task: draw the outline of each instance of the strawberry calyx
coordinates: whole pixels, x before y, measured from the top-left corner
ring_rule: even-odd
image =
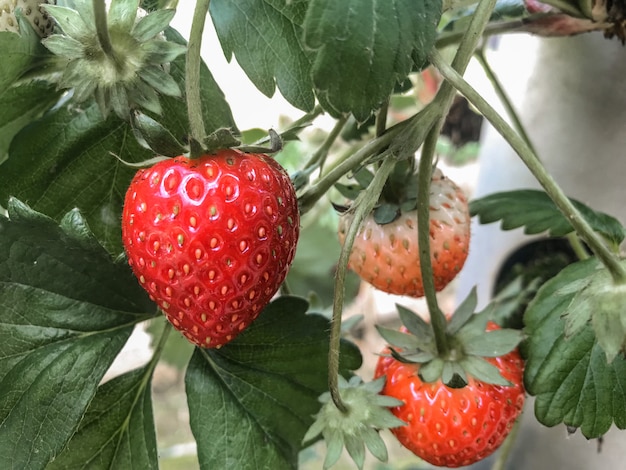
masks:
[[[332,467],[339,459],[344,446],[358,468],[362,469],[364,464],[366,447],[375,458],[382,462],[386,462],[388,458],[386,446],[379,434],[379,430],[395,428],[407,424],[393,415],[389,408],[400,406],[404,403],[392,397],[381,395],[385,382],[385,377],[381,377],[371,382],[363,382],[360,377],[354,376],[348,381],[339,375],[338,385],[342,400],[348,411],[344,412],[339,410],[331,399],[329,391],[318,397],[323,406],[315,417],[316,419],[303,438],[304,443],[314,440],[321,434],[327,444],[327,451],[323,466],[324,470]]]
[[[158,95],[181,97],[181,91],[177,83],[168,72],[168,64],[187,50],[185,46],[165,39],[162,34],[174,16],[175,9],[164,9],[145,14],[139,7],[139,0],[112,0],[106,18],[101,18],[95,13],[92,1],[75,2],[74,8],[54,5],[44,5],[45,10],[54,18],[60,30],[41,41],[55,56],[50,66],[57,72],[53,75],[60,89],[73,89],[73,98],[78,104],[94,97],[104,117],[112,111],[122,119],[128,119],[132,110],[141,108],[156,114],[162,113]],[[103,32],[103,23],[107,26]]]
[[[399,317],[404,327],[399,331],[379,326],[375,327],[388,344],[389,355],[400,362],[420,364],[418,374],[423,382],[432,383],[440,380],[449,388],[462,388],[469,384],[471,378],[489,384],[505,386],[512,385],[501,374],[497,368],[486,359],[503,356],[514,350],[523,339],[523,333],[518,330],[501,328],[491,321],[494,305],[492,303],[479,313],[475,313],[476,303],[476,293],[474,289],[448,320],[445,332],[448,349],[442,353],[438,351],[432,326],[414,312],[402,306],[397,306]]]

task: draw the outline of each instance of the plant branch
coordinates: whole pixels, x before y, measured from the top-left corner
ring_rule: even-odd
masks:
[[[203,33],[210,0],[197,0],[195,7],[192,22],[186,58],[185,82],[187,106],[192,144],[190,158],[198,158],[202,152],[203,142],[206,136],[202,110],[200,83],[201,51],[201,46]]]
[[[616,284],[626,284],[626,268],[621,264],[619,259],[604,243],[600,237],[587,222],[547,171],[528,145],[494,109],[486,102],[482,96],[457,73],[453,68],[448,65],[438,51],[434,50],[430,55],[430,60],[438,69],[444,78],[458,90],[484,115],[512,147],[552,200],[574,228],[578,234],[608,270]]]
[[[357,198],[353,206],[354,214],[346,235],[337,266],[335,281],[330,337],[328,364],[328,378],[330,395],[336,407],[345,414],[348,410],[340,395],[338,383],[342,312],[343,308],[345,292],[345,279],[349,259],[354,241],[363,221],[373,209],[392,170],[396,161],[393,155],[387,155],[370,184]]]

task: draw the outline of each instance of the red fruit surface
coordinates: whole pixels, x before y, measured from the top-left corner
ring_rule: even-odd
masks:
[[[391,396],[403,401],[405,405],[390,409],[394,415],[409,424],[391,430],[400,443],[422,459],[434,465],[448,467],[459,467],[469,465],[485,458],[494,452],[502,443],[522,410],[525,399],[525,391],[523,385],[523,361],[518,351],[514,350],[503,357],[486,359],[499,369],[502,376],[514,385],[508,386],[487,384],[471,378],[467,387],[457,389],[449,388],[439,380],[433,383],[425,383],[418,377],[419,365],[400,362],[390,356],[380,356],[375,372],[375,379],[386,374],[386,382],[381,394]],[[490,324],[488,330],[496,328],[495,324]]]
[[[355,239],[349,261],[349,267],[364,280],[378,289],[388,293],[416,297],[423,297],[424,293],[419,256],[417,214],[417,210],[404,212],[393,222],[381,225],[376,222],[372,213],[366,218]],[[442,175],[441,170],[435,170],[432,180],[430,191],[430,251],[436,290],[440,291],[452,281],[463,267],[468,254],[470,238],[470,217],[467,198],[461,189],[451,180]],[[352,212],[348,211],[341,215],[339,225],[339,241],[343,245],[347,231],[353,218]]]
[[[252,322],[277,291],[286,276],[294,256],[299,233],[299,214],[295,192],[288,175],[278,163],[267,155],[245,153],[235,150],[223,150],[194,160],[182,157],[167,160],[137,172],[126,194],[122,218],[122,237],[129,263],[140,283],[164,312],[168,320],[194,344],[210,348],[219,347],[233,339]]]

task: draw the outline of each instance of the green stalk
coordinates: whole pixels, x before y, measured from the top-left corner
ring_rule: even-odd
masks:
[[[475,57],[483,69],[492,86],[504,108],[512,123],[514,128],[517,132],[524,140],[532,151],[536,154],[534,147],[518,115],[512,102],[488,61],[485,55],[484,48],[481,47],[476,53]]]
[[[112,58],[115,64],[119,64],[113,47],[111,41],[108,29],[107,18],[107,14],[105,0],[92,0],[95,24],[98,41],[103,52],[108,56]]]
[[[417,140],[421,143],[425,134],[424,128],[429,128],[439,111],[435,104],[426,107],[410,118],[395,125],[379,137],[369,142],[356,152],[337,162],[327,168],[326,172],[299,197],[300,209],[302,214],[307,213],[315,203],[325,195],[327,191],[347,173],[355,169],[374,156],[379,154],[397,140],[404,146],[408,145],[403,134],[408,131],[415,131],[417,137],[408,140]]]
[[[418,218],[418,242],[420,253],[420,268],[425,295],[431,318],[431,322],[438,352],[440,356],[446,356],[449,350],[446,332],[447,320],[438,305],[434,283],[431,257],[429,228],[430,224],[429,218],[430,214],[429,200],[433,161],[437,140],[447,112],[451,106],[456,90],[448,83],[444,81],[434,101],[440,104],[445,111],[429,131],[422,150],[419,167],[418,198],[417,210]],[[453,60],[452,67],[462,74],[465,70],[478,44],[483,30],[489,19],[496,2],[492,0],[482,0],[479,4]],[[439,54],[435,49],[433,53]]]
[[[438,69],[444,78],[463,94],[490,122],[494,127],[508,142],[540,184],[561,212],[567,219],[581,238],[609,271],[615,284],[626,284],[626,268],[621,264],[619,259],[604,243],[601,238],[587,222],[558,185],[526,143],[511,127],[482,97],[474,88],[470,85],[452,68],[448,65],[438,51],[433,50],[430,55],[430,60]]]
[[[197,0],[193,16],[186,58],[186,75],[185,86],[191,138],[190,153],[190,158],[199,158],[203,152],[203,143],[206,136],[202,110],[200,83],[201,51],[201,46],[205,23],[209,8],[210,0]]]
[[[100,46],[105,54],[111,55],[113,49],[108,30],[107,19],[106,5],[104,0],[92,0],[97,37],[99,41]]]
[[[382,136],[386,129],[387,123],[387,117],[389,108],[390,100],[388,97],[382,104],[381,107],[378,111],[376,116],[375,127],[375,133],[376,137]]]
[[[310,159],[304,166],[303,171],[308,172],[313,171],[314,169],[322,167],[329,153],[332,146],[333,145],[343,129],[348,119],[348,115],[347,115],[337,120],[333,128],[322,144],[316,151]]]
[[[353,244],[363,221],[373,209],[396,162],[392,155],[387,155],[370,184],[355,200],[353,218],[347,232],[337,265],[335,280],[328,361],[328,384],[331,397],[336,407],[344,414],[349,410],[341,398],[338,385],[339,365],[342,313],[345,293],[345,279],[349,259]]]
[[[426,138],[419,163],[417,205],[418,244],[419,248],[420,268],[425,296],[431,320],[437,351],[441,357],[445,357],[450,351],[446,334],[447,321],[445,316],[438,305],[434,280],[430,248],[430,194],[431,178],[433,170],[433,157],[441,127],[441,123],[437,123],[431,129]]]
[[[484,48],[480,48],[476,55],[477,60],[481,65],[505,109],[505,110],[511,121],[514,128],[519,135],[526,143],[533,153],[539,158],[537,153],[525,129],[513,104],[505,90],[489,63],[484,52]],[[566,237],[573,251],[580,260],[586,259],[590,256],[576,233],[569,233]]]

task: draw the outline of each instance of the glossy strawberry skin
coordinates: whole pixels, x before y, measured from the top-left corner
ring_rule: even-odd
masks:
[[[470,378],[468,386],[460,389],[449,388],[440,381],[425,384],[418,376],[419,365],[403,363],[387,355],[380,355],[375,372],[375,378],[386,375],[386,383],[381,393],[404,401],[405,405],[391,409],[392,413],[408,424],[391,430],[402,445],[424,460],[434,465],[454,468],[469,465],[485,458],[491,454],[502,444],[522,410],[525,399],[525,391],[523,385],[523,361],[517,349],[503,357],[486,359],[498,368],[503,377],[514,385],[508,387],[488,384]],[[491,323],[488,330],[496,327]]]
[[[355,239],[349,261],[349,267],[364,280],[378,289],[391,294],[423,297],[424,291],[419,256],[417,210],[402,213],[394,222],[381,225],[376,222],[372,213],[365,219]],[[451,180],[442,175],[437,169],[431,182],[430,205],[430,247],[435,287],[438,292],[446,287],[462,269],[468,255],[470,238],[470,218],[467,198],[461,189]],[[339,241],[343,245],[347,231],[352,220],[352,212],[346,212],[340,217],[339,228]]]
[[[294,256],[299,233],[299,215],[295,191],[285,170],[271,157],[261,154],[248,154],[235,150],[223,150],[194,160],[179,157],[158,163],[151,168],[138,171],[131,183],[126,194],[122,218],[122,237],[129,264],[142,286],[163,311],[170,322],[195,345],[211,348],[219,347],[233,339],[252,322],[277,291],[286,276]]]

